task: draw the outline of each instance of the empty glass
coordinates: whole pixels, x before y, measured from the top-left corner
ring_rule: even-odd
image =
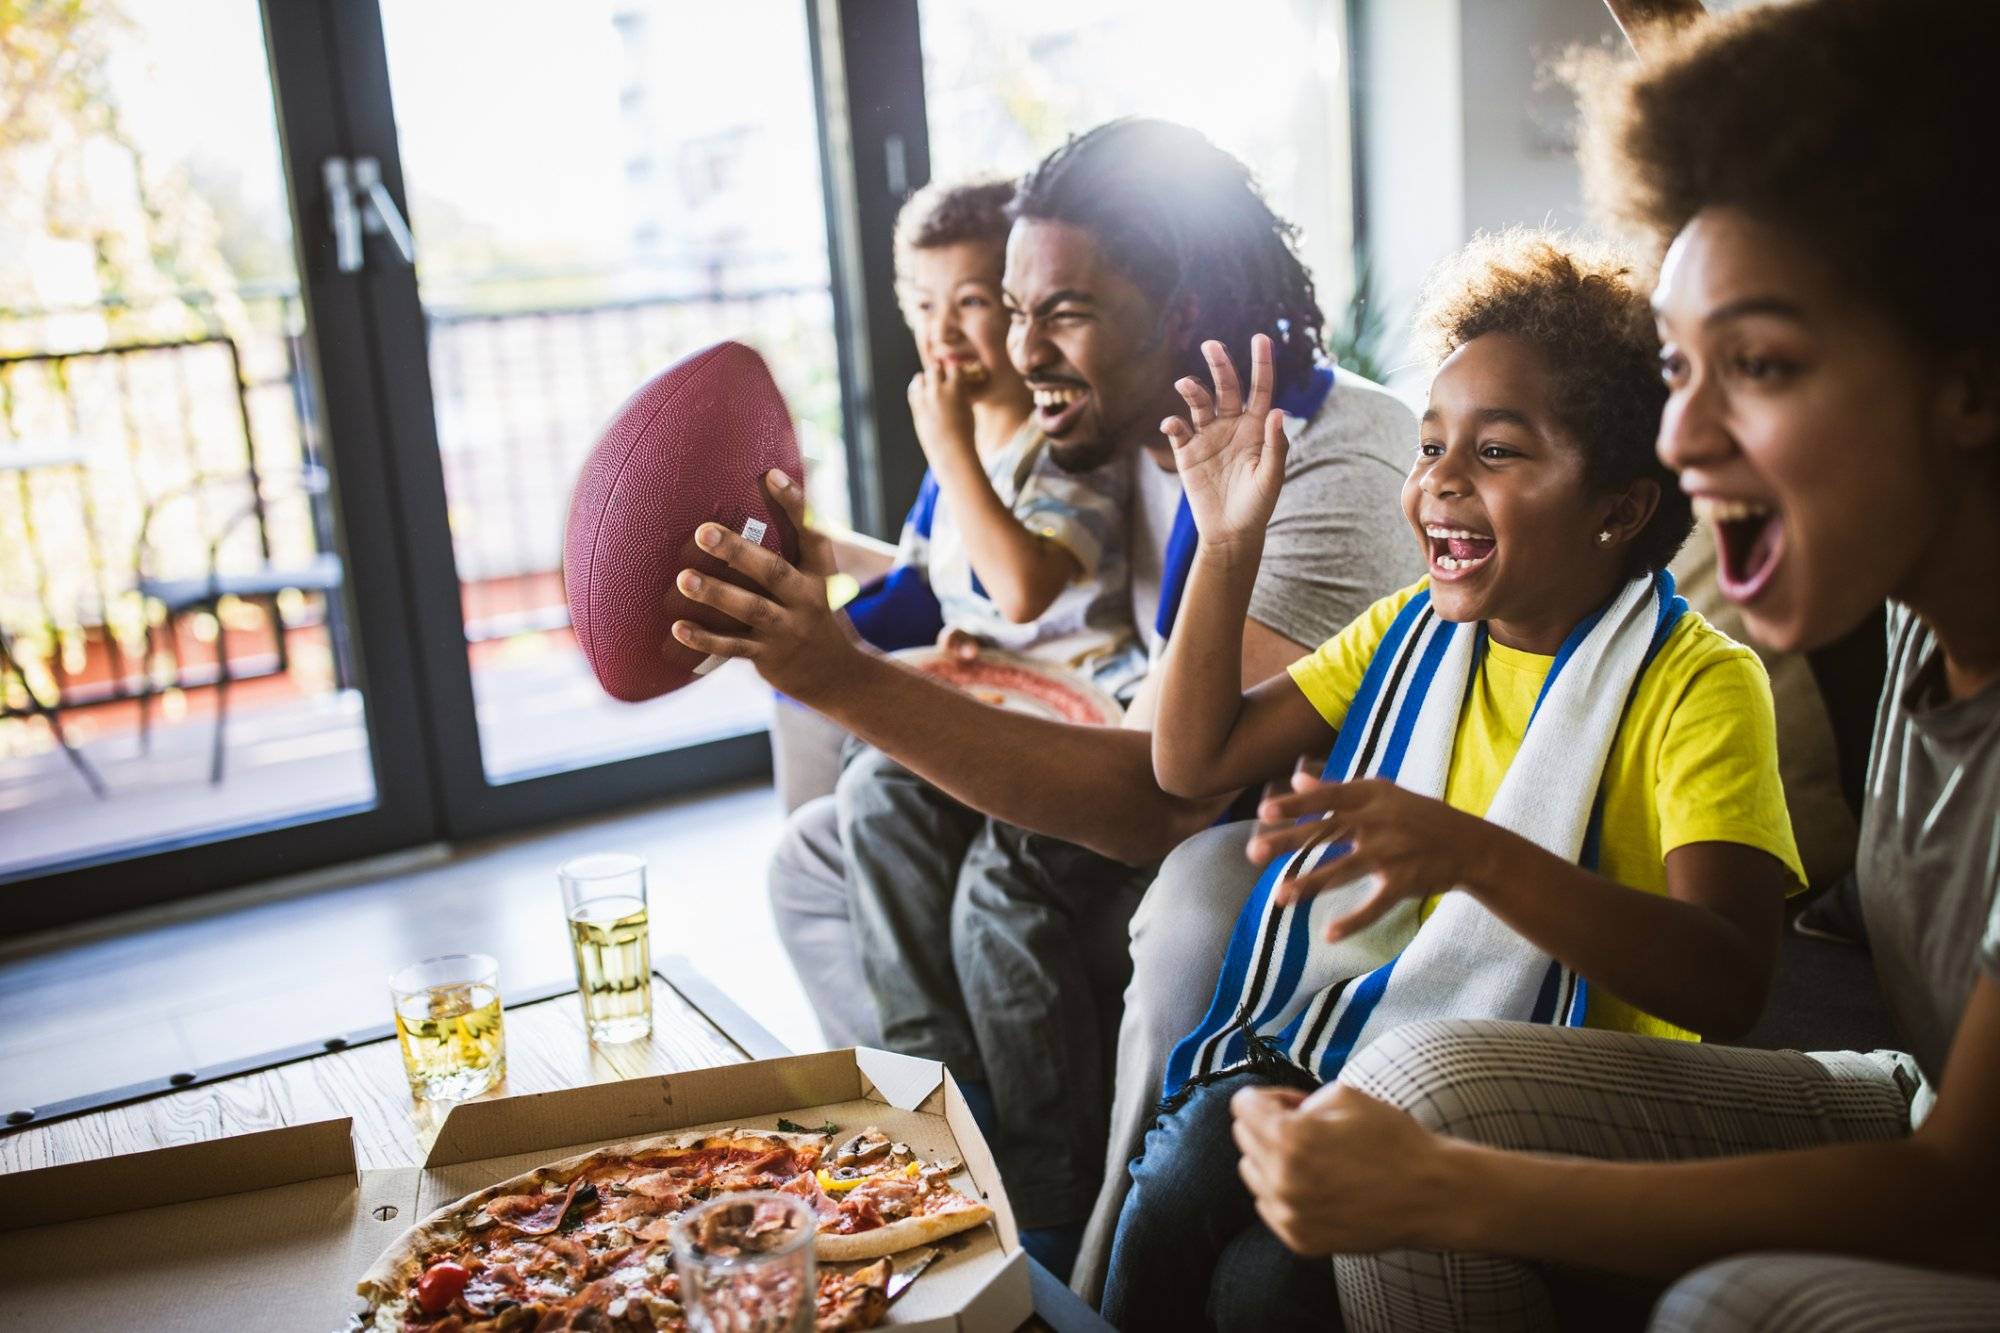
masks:
[[[674,1264],[680,1277],[681,1299],[692,1333],[813,1333],[816,1309],[816,1277],[813,1243],[817,1220],[813,1209],[798,1197],[767,1191],[752,1191],[719,1196],[678,1217],[671,1229]]]

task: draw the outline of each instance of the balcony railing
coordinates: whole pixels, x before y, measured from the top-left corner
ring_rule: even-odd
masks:
[[[376,592],[347,586],[330,472],[340,468],[341,444],[320,430],[295,291],[180,293],[160,308],[113,303],[71,311],[0,311],[0,347],[77,347],[0,356],[0,862],[0,883],[77,859],[362,806],[374,797],[365,708],[344,635],[349,599]],[[844,519],[846,484],[829,294],[824,284],[706,290],[560,303],[523,294],[540,289],[516,279],[458,289],[427,313],[436,426],[486,773],[497,780],[725,735],[768,717],[769,697],[751,674],[719,671],[698,692],[631,711],[596,690],[569,635],[560,572],[562,526],[569,487],[602,422],[647,375],[719,336],[747,337],[764,351],[797,417],[818,513]],[[318,571],[318,585],[285,582],[291,570]]]
[[[208,570],[219,517],[203,478],[297,476],[340,461],[338,442],[318,438],[310,377],[303,372],[302,312],[294,290],[179,297],[214,333],[0,359],[0,621],[20,673],[0,682],[0,730],[27,711],[24,689],[65,709],[203,686],[214,680],[215,619],[228,625],[232,674],[291,669],[296,649],[325,661],[335,645],[309,641],[342,611],[311,593],[275,597],[265,616],[233,599],[165,635],[141,588],[148,579],[195,578]],[[583,304],[494,309],[480,287],[461,289],[456,304],[428,310],[431,385],[467,639],[474,643],[566,626],[560,578],[561,534],[568,490],[600,424],[640,381],[678,356],[719,336],[754,336],[794,406],[820,512],[844,515],[846,487],[828,288],[812,284],[644,296]],[[216,543],[211,567],[227,576],[332,554],[334,523],[323,496],[257,496],[253,513]],[[114,303],[86,311],[40,312],[39,329],[113,338],[124,309]],[[25,328],[21,312],[0,312],[0,330]]]

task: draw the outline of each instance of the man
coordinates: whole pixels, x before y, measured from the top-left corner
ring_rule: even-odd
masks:
[[[995,1102],[994,1146],[1030,1251],[1066,1272],[1106,1167],[1103,1079],[1118,988],[1130,969],[1124,929],[1158,860],[1221,813],[1224,803],[1179,801],[1158,789],[1150,760],[1151,693],[1142,686],[1121,730],[1067,725],[997,711],[862,650],[827,607],[815,540],[799,571],[716,530],[717,552],[769,590],[768,598],[715,583],[683,589],[750,626],[744,637],[715,636],[683,622],[676,635],[701,651],[748,657],[773,686],[845,727],[893,762],[994,821],[998,845],[981,851],[1014,867],[1003,891],[955,904],[955,866],[930,850],[938,831],[915,818],[874,760],[852,766],[835,795],[800,808],[774,857],[770,889],[782,936],[832,1043],[893,1044],[964,1067]],[[1291,249],[1292,230],[1262,202],[1244,166],[1194,132],[1161,122],[1129,119],[1104,125],[1056,151],[1025,178],[1014,203],[1003,288],[1013,314],[1009,354],[1037,397],[1037,420],[1059,462],[1082,470],[1122,456],[1134,467],[1131,543],[1134,624],[1153,656],[1169,633],[1194,539],[1160,421],[1183,410],[1175,380],[1205,374],[1200,342],[1214,338],[1245,359],[1253,332],[1273,336],[1278,390],[1294,439],[1246,628],[1241,672],[1247,684],[1272,676],[1420,570],[1401,526],[1397,495],[1417,433],[1410,411],[1380,388],[1316,364],[1320,314],[1309,277]],[[1121,1172],[1154,1102],[1169,1032],[1127,1000],[1109,1166]],[[848,824],[869,830],[841,845],[842,800]],[[777,493],[796,514],[797,491]],[[1212,938],[1227,934],[1231,904]]]

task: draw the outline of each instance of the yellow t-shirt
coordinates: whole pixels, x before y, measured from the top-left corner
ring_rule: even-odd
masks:
[[[1698,842],[1730,842],[1763,850],[1781,861],[1802,886],[1803,876],[1779,777],[1773,703],[1765,670],[1752,650],[1731,640],[1690,609],[1679,621],[1647,670],[1608,755],[1598,872],[1618,883],[1651,893],[1666,893],[1665,854]],[[1448,805],[1483,817],[1518,747],[1554,658],[1510,648],[1488,638],[1484,660],[1459,717],[1445,792]],[[1321,648],[1290,666],[1291,676],[1310,703],[1337,730],[1378,646],[1404,605],[1428,584],[1427,579],[1378,601]],[[1627,1004],[1602,987],[1592,988],[1587,1026],[1687,1039],[1699,1036]]]

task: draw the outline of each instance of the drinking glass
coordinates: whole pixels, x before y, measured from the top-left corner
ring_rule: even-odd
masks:
[[[601,853],[572,858],[560,867],[558,873],[587,1028],[593,1042],[618,1043],[645,1038],[651,1031],[652,996],[645,860],[625,853]]]
[[[799,1198],[769,1190],[723,1194],[679,1216],[670,1228],[674,1263],[680,1277],[681,1299],[692,1333],[813,1333],[816,1310],[816,1277],[813,1242],[817,1219],[812,1208]]]
[[[461,1101],[483,1093],[504,1077],[505,1061],[503,1019],[495,959],[485,955],[455,954],[426,959],[397,971],[390,981],[400,1050],[413,1095],[421,1100]]]

